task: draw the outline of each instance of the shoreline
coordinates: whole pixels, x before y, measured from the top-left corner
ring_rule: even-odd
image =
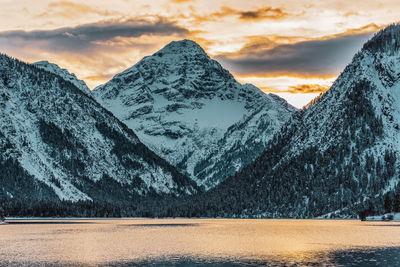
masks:
[[[159,218],[147,217],[7,217],[4,222],[11,221],[30,221],[41,220],[43,221],[50,220],[107,220],[111,221],[112,220],[287,220],[306,221],[310,220],[317,221],[361,221],[357,218],[299,218],[301,219],[295,218],[239,218],[205,217],[163,217]],[[378,220],[366,220],[369,221],[380,221]],[[380,216],[373,216],[376,217],[382,217]]]

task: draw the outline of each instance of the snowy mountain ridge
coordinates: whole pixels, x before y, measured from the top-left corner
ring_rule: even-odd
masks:
[[[68,79],[37,67],[14,60],[4,55],[0,55],[0,166],[2,170],[0,184],[0,197],[4,196],[27,199],[46,199],[78,201],[79,200],[124,201],[151,193],[176,195],[193,194],[198,190],[195,184],[143,145],[133,132]]]
[[[232,75],[217,62],[211,59],[198,44],[188,39],[167,44],[164,48],[150,56],[144,58],[132,67],[113,77],[109,82],[96,88],[93,92],[95,98],[136,133],[143,142],[159,155],[188,175],[199,185],[209,188],[213,187],[249,163],[264,150],[266,143],[281,126],[296,110],[276,96],[267,95],[253,85],[242,85],[235,80]]]
[[[62,68],[55,64],[47,61],[41,61],[31,64],[39,68],[43,69],[52,73],[60,76],[65,80],[70,82],[80,89],[85,93],[89,95],[91,94],[91,91],[83,80],[79,80],[75,75],[75,74],[71,73],[66,69]]]

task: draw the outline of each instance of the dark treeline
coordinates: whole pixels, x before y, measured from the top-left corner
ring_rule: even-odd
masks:
[[[124,202],[117,201],[113,202],[103,201],[80,201],[76,202],[68,201],[41,200],[23,199],[18,199],[2,198],[0,201],[0,210],[3,209],[5,213],[6,217],[91,217],[166,217],[168,209],[164,209],[169,205],[166,203],[170,203],[174,200],[170,199],[166,201],[162,199],[152,198],[149,200],[143,199],[135,201],[122,201]]]
[[[74,202],[68,201],[15,199],[4,198],[0,199],[0,210],[3,210],[6,217],[106,217],[147,217],[151,218],[176,217],[227,217],[231,218],[246,217],[265,217],[249,214],[241,216],[241,210],[247,207],[240,205],[232,205],[232,201],[223,201],[218,197],[211,199],[201,197],[205,195],[198,195],[188,199],[172,198],[168,196],[142,199],[133,202],[83,201]],[[377,215],[393,212],[400,212],[400,187],[384,195],[369,199],[359,204],[349,206],[343,209],[342,213],[332,214],[332,218],[351,215],[350,216],[354,218],[359,217],[364,220],[366,216]],[[216,200],[221,200],[218,205]]]

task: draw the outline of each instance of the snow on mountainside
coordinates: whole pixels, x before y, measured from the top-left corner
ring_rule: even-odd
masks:
[[[71,82],[38,67],[20,62],[0,54],[0,196],[19,199],[62,199],[74,201],[83,200],[104,200],[108,201],[131,200],[135,197],[149,193],[181,195],[197,192],[197,186],[188,178],[184,176],[142,144],[134,133],[92,98],[84,93]]]
[[[65,80],[70,82],[80,89],[85,93],[89,95],[91,94],[91,92],[84,81],[78,79],[75,75],[75,74],[69,72],[68,70],[61,68],[57,65],[53,63],[51,63],[47,61],[41,61],[31,64],[39,68],[43,69],[52,73],[60,76]]]
[[[140,139],[157,153],[189,176],[200,185],[211,188],[255,159],[264,149],[267,142],[280,127],[291,116],[295,109],[274,95],[267,95],[254,86],[239,84],[227,70],[223,69],[219,63],[211,59],[198,44],[188,39],[171,43],[153,55],[145,58],[132,67],[117,75],[111,80],[93,91],[94,97],[129,127],[136,132]]]
[[[251,215],[269,217],[313,217],[326,215],[333,216],[356,216],[358,212],[377,213],[400,211],[400,180],[400,25],[393,25],[380,32],[364,45],[328,91],[314,104],[295,114],[269,144],[267,148],[257,160],[237,174],[196,200],[199,206],[217,207],[215,211],[204,211],[212,216],[224,214],[243,216]],[[227,212],[226,206],[231,207]],[[219,205],[222,200],[224,205]]]

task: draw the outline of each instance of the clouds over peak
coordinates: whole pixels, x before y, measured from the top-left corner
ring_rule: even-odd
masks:
[[[79,78],[84,79],[89,86],[93,87],[135,63],[145,55],[152,53],[164,44],[173,40],[185,38],[189,31],[162,17],[153,17],[151,18],[140,18],[125,20],[109,20],[100,22],[50,30],[20,31],[12,31],[0,32],[0,50],[10,55],[32,62],[42,60],[48,60],[79,74]]]
[[[138,37],[145,35],[170,35],[185,36],[188,32],[187,30],[174,24],[162,18],[158,18],[154,21],[140,19],[134,19],[122,21],[106,21],[89,24],[81,25],[74,27],[63,28],[52,30],[22,31],[14,31],[0,32],[0,38],[2,42],[0,46],[12,46],[22,44],[21,41],[24,41],[23,44],[28,46],[30,45],[39,46],[55,51],[69,51],[78,53],[83,50],[91,49],[105,41],[112,40],[119,37],[125,38]]]
[[[249,43],[236,53],[221,54],[215,58],[235,73],[242,75],[289,75],[312,76],[329,76],[336,75],[349,63],[353,56],[362,46],[362,44],[370,38],[371,33],[338,36],[334,36],[325,39],[300,41],[296,43],[278,44],[283,40],[265,39],[263,43],[260,39]]]

